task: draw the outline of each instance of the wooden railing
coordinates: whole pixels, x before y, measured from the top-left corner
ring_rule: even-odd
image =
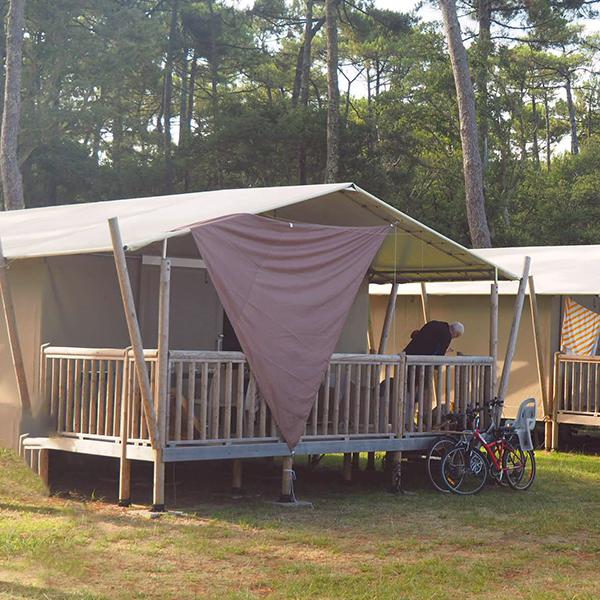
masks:
[[[490,398],[492,359],[488,357],[442,357],[391,355],[333,354],[307,422],[303,439],[349,439],[383,437],[402,437],[405,433],[424,432],[439,429],[447,412],[464,413],[466,408]],[[169,355],[165,434],[165,444],[178,446],[219,443],[278,441],[280,437],[270,411],[259,391],[244,354],[238,352],[170,351]],[[42,396],[59,434],[127,440],[131,443],[148,443],[149,437],[131,350],[121,349],[102,349],[43,347],[40,380]],[[157,350],[145,350],[145,359],[155,400],[157,396]],[[126,422],[122,423],[122,406],[128,406]]]
[[[40,375],[40,390],[58,434],[83,434],[94,437],[115,438],[121,436],[121,409],[124,401],[129,402],[128,439],[132,441],[148,439],[147,426],[142,412],[140,395],[133,366],[133,354],[123,349],[102,349],[59,347],[43,347]],[[150,376],[153,382],[157,354],[155,350],[149,350],[144,353]],[[124,368],[127,359],[129,368]]]
[[[592,416],[600,416],[600,357],[556,354],[554,369],[554,408],[557,413],[569,413]]]
[[[170,351],[170,395],[168,411],[168,441],[178,445],[208,441],[254,440],[278,440],[279,435],[269,409],[258,390],[243,353],[231,352],[196,352]],[[401,396],[399,383],[403,358],[395,356],[358,355],[333,354],[306,426],[304,439],[400,435]]]
[[[462,415],[459,425],[466,426],[465,412],[467,407],[480,406],[492,396],[492,377],[493,359],[489,357],[461,356],[454,357],[442,356],[407,356],[407,371],[405,379],[404,397],[406,415],[405,424],[407,432],[426,432],[441,428],[444,423],[444,416],[451,412]]]

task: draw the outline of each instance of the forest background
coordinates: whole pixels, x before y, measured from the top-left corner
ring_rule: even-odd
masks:
[[[328,89],[324,2],[319,0],[93,0],[27,0],[18,156],[27,207],[238,187],[322,183],[325,179]],[[486,209],[493,245],[600,243],[600,80],[597,69],[600,36],[595,32],[597,2],[582,0],[458,0],[457,4],[475,92]],[[460,130],[454,80],[437,4],[395,3],[366,0],[338,0],[337,7],[340,138],[339,181],[352,181],[403,211],[468,246]],[[6,16],[8,1],[0,1],[0,11]],[[308,38],[311,52],[303,51]]]

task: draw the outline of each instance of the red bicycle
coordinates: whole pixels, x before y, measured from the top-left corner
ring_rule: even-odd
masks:
[[[462,495],[477,494],[490,478],[500,483],[506,482],[512,489],[525,490],[532,485],[536,475],[535,456],[533,450],[523,450],[520,445],[518,435],[513,427],[497,427],[493,418],[491,426],[484,432],[479,431],[479,409],[468,409],[466,414],[474,419],[474,430],[464,436],[453,449],[446,454],[442,462],[441,471],[443,481],[450,491]],[[489,407],[501,406],[501,401],[494,400]]]

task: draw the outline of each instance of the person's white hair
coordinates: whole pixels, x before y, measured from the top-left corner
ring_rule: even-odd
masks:
[[[453,338],[463,335],[464,331],[464,326],[462,323],[458,322],[453,322],[449,324],[450,333]]]

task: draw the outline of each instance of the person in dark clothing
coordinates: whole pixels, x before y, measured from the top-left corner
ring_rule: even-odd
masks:
[[[420,330],[416,331],[411,334],[411,340],[404,350],[407,355],[433,355],[444,356],[450,344],[451,340],[458,337],[464,333],[464,326],[458,322],[449,323],[440,321],[429,321]]]

